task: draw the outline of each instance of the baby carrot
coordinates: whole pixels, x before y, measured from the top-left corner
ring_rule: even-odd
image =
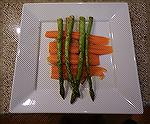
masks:
[[[94,35],[90,35],[89,38],[89,43],[91,43],[97,45],[107,45],[109,43],[110,39],[106,37]],[[58,31],[47,31],[45,34],[46,37],[49,38],[57,38],[58,36]],[[79,39],[80,35],[79,32],[72,32],[72,39],[80,40]],[[65,39],[66,35],[66,32],[63,32],[63,36]]]

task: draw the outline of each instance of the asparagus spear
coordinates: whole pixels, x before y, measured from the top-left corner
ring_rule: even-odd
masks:
[[[91,32],[91,30],[93,22],[93,17],[89,17],[87,30],[86,37],[85,51],[86,64],[86,68],[87,78],[89,85],[89,92],[92,100],[94,101],[95,96],[92,86],[92,82],[90,74],[89,58],[88,57],[88,38]]]
[[[58,18],[60,19],[57,19],[58,29],[58,36],[57,43],[58,53],[57,51],[58,57],[58,63],[57,63],[59,71],[59,76],[60,90],[60,94],[64,100],[65,93],[64,86],[63,87],[64,81],[63,77],[62,64],[62,42],[63,38],[62,40],[63,36],[63,22],[62,18]]]
[[[82,74],[82,70],[84,61],[84,56],[85,50],[84,52],[85,48],[84,50],[85,44],[84,46],[85,42],[85,35],[86,37],[85,32],[85,18],[81,16],[79,19],[79,30],[80,34],[79,43],[79,56],[78,69],[76,77],[75,84],[73,88],[73,90],[71,98],[71,103],[72,103],[77,99],[75,98],[80,97],[79,87]]]
[[[67,25],[66,29],[66,33],[65,46],[65,62],[68,76],[69,83],[70,81],[72,86],[74,83],[73,76],[71,72],[70,64],[69,59],[69,48],[71,40],[71,35],[73,30],[74,22],[74,16],[69,16],[66,21],[67,22],[66,27]]]

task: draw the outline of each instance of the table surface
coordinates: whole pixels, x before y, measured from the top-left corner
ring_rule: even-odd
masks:
[[[2,8],[0,19],[1,19],[0,23],[2,28],[1,27],[0,33],[3,35],[0,35],[0,95],[0,112],[4,113],[8,113],[10,99],[13,76],[15,64],[16,53],[17,45],[19,37],[17,32],[16,29],[21,26],[20,25],[20,19],[21,15],[22,7],[24,3],[45,2],[72,2],[69,0],[19,0],[21,1],[13,0],[4,0],[0,2],[0,8]],[[129,6],[129,8],[131,23],[133,33],[133,37],[135,50],[138,69],[139,80],[140,84],[143,101],[143,105],[145,106],[150,104],[150,40],[149,28],[150,24],[150,8],[149,10],[150,6],[149,0],[78,0],[78,2],[121,2],[127,2]],[[72,0],[73,3],[74,0]]]

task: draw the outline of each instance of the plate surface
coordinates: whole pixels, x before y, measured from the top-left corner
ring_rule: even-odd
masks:
[[[21,27],[20,41],[18,47],[15,70],[14,76],[12,93],[10,107],[10,112],[15,113],[127,113],[143,113],[143,109],[139,84],[136,64],[132,34],[129,15],[128,9],[128,5],[125,3],[62,3],[56,4],[24,4],[22,12]],[[94,85],[94,89],[96,93],[96,97],[95,102],[92,102],[88,93],[88,88],[87,83],[82,87],[80,87],[82,92],[81,98],[77,100],[74,104],[70,104],[70,96],[71,92],[69,87],[67,85],[67,95],[65,100],[62,99],[59,94],[59,85],[58,81],[50,78],[50,66],[47,62],[48,50],[48,43],[55,39],[46,38],[44,35],[45,32],[49,30],[56,30],[57,26],[56,21],[58,17],[64,18],[70,15],[74,15],[76,19],[80,16],[86,16],[84,17],[93,16],[94,18],[94,24],[92,33],[98,35],[109,37],[112,39],[110,44],[113,48],[113,52],[112,54],[100,56],[100,65],[108,70],[108,71],[104,80],[100,80],[96,77],[93,77]]]

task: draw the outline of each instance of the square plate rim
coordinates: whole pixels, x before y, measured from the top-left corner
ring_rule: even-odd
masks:
[[[109,5],[113,4],[113,5],[117,4],[127,6],[127,3],[80,3],[81,5],[84,4],[85,5],[89,4],[96,5],[96,4],[103,5],[104,4]],[[136,110],[132,113],[143,113],[142,103],[139,104],[141,104],[141,108],[138,110]],[[14,88],[15,78],[13,81],[13,85],[12,88],[13,86],[12,90],[11,101],[12,102],[13,95],[13,91],[15,87]],[[44,3],[42,3],[38,4],[40,3],[33,3],[35,4],[31,3],[30,2],[30,6],[33,5],[38,5],[36,4],[40,5],[44,5],[45,4],[46,6],[47,3],[42,4]],[[21,49],[18,44],[17,52],[16,63],[17,63],[17,59],[19,56],[19,52],[18,54],[19,49]],[[59,3],[59,5],[63,5],[68,4],[70,5],[75,4],[79,4],[77,3]],[[15,68],[14,77],[14,79],[16,74],[17,68],[17,64],[16,64]],[[11,109],[11,103],[10,106],[10,112],[14,112],[16,112],[12,110],[14,109]],[[135,57],[135,54],[133,50],[132,52],[133,52],[132,56]],[[47,4],[49,5],[56,4],[54,3],[49,3]],[[19,45],[22,39],[20,38],[23,36],[20,36]],[[138,96],[141,97],[140,91],[139,93],[138,91]],[[23,23],[24,22],[21,22],[22,28],[24,26]],[[25,4],[24,7],[26,6],[27,8],[29,4]],[[139,81],[137,81],[137,84],[139,88]],[[138,76],[137,73],[137,68],[136,70],[135,73],[136,71],[136,76]],[[136,60],[134,60],[135,65],[134,63],[135,66],[136,64]],[[133,39],[131,39],[132,43],[133,45]],[[131,33],[131,37],[132,35],[132,31],[130,31]],[[21,21],[23,19],[23,15],[22,17]],[[39,18],[38,21],[40,22]],[[130,26],[130,21],[129,24]],[[22,33],[21,35],[23,35]],[[134,48],[132,49],[134,50]],[[24,10],[23,11],[24,13]],[[36,19],[37,21],[37,18]],[[38,22],[37,23],[38,25]]]

